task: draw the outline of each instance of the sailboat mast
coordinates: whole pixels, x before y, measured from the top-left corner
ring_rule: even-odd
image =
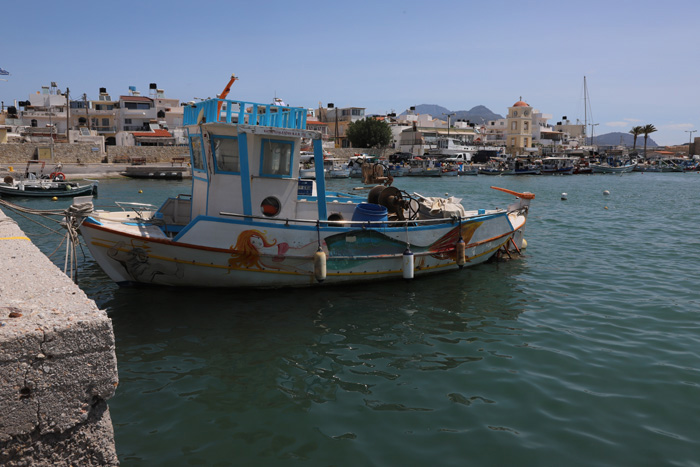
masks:
[[[584,139],[584,145],[586,140],[587,134],[587,111],[588,107],[587,100],[587,91],[586,76],[584,76],[584,87],[583,91],[584,95],[584,129],[583,133]]]

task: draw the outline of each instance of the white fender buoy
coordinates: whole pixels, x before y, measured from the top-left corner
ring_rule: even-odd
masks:
[[[610,195],[610,192],[608,190],[604,190],[603,193],[603,195]]]
[[[320,246],[313,258],[314,270],[314,275],[316,279],[319,283],[324,281],[326,277],[326,255]]]
[[[526,238],[525,240],[523,237],[522,242],[520,249],[522,250],[526,248],[527,248],[527,243]]]
[[[561,200],[567,200],[568,194],[565,192],[561,194]]]
[[[465,254],[466,244],[461,236],[455,247],[456,258],[456,262],[460,269],[462,269],[465,263]]]
[[[407,247],[403,254],[403,279],[414,279],[414,255],[411,250]]]

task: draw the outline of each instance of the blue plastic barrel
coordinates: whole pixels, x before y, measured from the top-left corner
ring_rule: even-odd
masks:
[[[352,221],[388,221],[388,212],[386,207],[377,204],[369,203],[359,203],[353,212]],[[371,226],[385,226],[385,224],[378,225],[374,224]]]

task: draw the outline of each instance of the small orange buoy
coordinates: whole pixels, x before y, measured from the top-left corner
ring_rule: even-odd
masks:
[[[138,193],[143,193],[143,191],[141,190],[139,190]]]
[[[52,196],[52,201],[57,201],[58,199],[55,195],[53,198]]]

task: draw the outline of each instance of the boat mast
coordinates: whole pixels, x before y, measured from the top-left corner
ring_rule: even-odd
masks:
[[[584,86],[583,92],[584,96],[583,95],[584,101],[584,129],[583,133],[584,139],[584,146],[586,141],[587,135],[587,110],[588,106],[587,101],[587,92],[586,77],[584,74],[584,82],[583,86]]]
[[[584,76],[584,92],[583,90],[584,96],[584,145],[587,134],[587,130],[588,124],[587,122],[588,114],[591,114],[591,120],[592,118],[592,114],[590,106],[590,99],[588,94],[586,76]],[[593,127],[597,125],[592,123],[591,126],[591,140],[590,144],[593,145]]]

